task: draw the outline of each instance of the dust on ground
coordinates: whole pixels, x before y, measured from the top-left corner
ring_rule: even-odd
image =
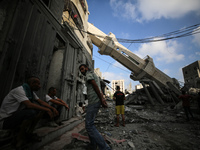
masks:
[[[186,117],[182,109],[171,109],[170,104],[164,105],[159,105],[153,106],[149,105],[133,106],[126,106],[125,112],[126,120],[126,125],[124,128],[121,124],[118,128],[114,126],[115,122],[115,115],[114,104],[111,102],[109,102],[109,108],[105,109],[101,108],[96,119],[95,123],[97,128],[101,134],[113,139],[121,140],[125,139],[125,141],[120,143],[112,142],[116,140],[106,141],[113,150],[177,150],[200,150],[199,140],[200,142],[200,112],[196,109],[192,109],[194,119],[190,119],[190,121],[186,121]],[[85,150],[88,143],[80,140],[74,139],[71,144],[65,146],[64,150],[70,150],[68,149],[79,150]],[[83,130],[79,133],[82,135],[87,136],[86,130]]]

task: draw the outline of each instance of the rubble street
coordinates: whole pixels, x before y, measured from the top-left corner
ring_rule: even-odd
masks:
[[[100,109],[95,121],[95,125],[112,149],[113,150],[200,150],[199,140],[200,142],[200,110],[197,109],[197,103],[192,103],[191,108],[194,118],[189,121],[186,121],[186,117],[180,103],[174,107],[174,103],[159,104],[153,105],[145,101],[139,105],[134,105],[129,103],[125,105],[125,120],[127,126],[123,127],[121,123],[119,127],[114,127],[116,118],[115,111],[115,103],[111,100],[107,100],[108,108],[100,108]],[[36,129],[35,133],[36,133],[42,138],[42,142],[36,143],[27,143],[24,150],[36,150],[34,149],[43,150],[87,150],[87,146],[89,143],[89,139],[86,132],[84,118],[75,117],[63,122],[63,125],[56,127],[45,127]],[[14,150],[12,146],[8,142],[8,146],[1,147],[0,149],[9,150]],[[10,141],[7,138],[6,141]]]
[[[101,108],[98,115],[96,119],[96,126],[100,132],[105,138],[107,142],[113,150],[200,150],[199,140],[200,142],[200,112],[196,109],[192,109],[193,114],[195,118],[188,121],[186,121],[186,117],[182,109],[183,108],[175,109],[171,109],[170,104],[162,105],[158,104],[154,106],[148,104],[139,106],[134,105],[130,105],[126,106],[125,111],[126,121],[126,125],[124,128],[121,124],[118,128],[114,126],[115,122],[115,109],[113,101],[108,101],[109,107],[108,109]],[[84,129],[78,134],[74,135],[72,134],[73,139],[72,142],[64,147],[63,150],[71,150],[69,149],[78,150],[84,150],[89,142],[86,130]]]

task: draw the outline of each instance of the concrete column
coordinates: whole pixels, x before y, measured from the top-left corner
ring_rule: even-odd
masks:
[[[158,90],[161,95],[165,95],[162,90],[155,81],[152,81],[152,83],[155,87],[157,90],[158,88]]]
[[[144,83],[145,82],[141,82],[141,84],[142,84],[145,91],[152,105],[154,105],[153,99],[152,98],[149,92]]]
[[[149,84],[152,89],[154,94],[161,104],[164,104],[163,100],[161,98],[157,92],[152,82],[149,82]]]

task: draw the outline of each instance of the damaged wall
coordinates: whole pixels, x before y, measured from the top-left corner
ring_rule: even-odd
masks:
[[[4,0],[0,2],[0,55],[0,79],[1,77],[0,85],[1,89],[0,94],[0,104],[2,103],[3,99],[8,93],[12,89],[22,84],[29,75],[35,75],[39,77],[41,81],[41,88],[37,94],[43,101],[47,91],[50,86],[55,86],[58,90],[58,96],[68,103],[70,108],[70,112],[63,113],[63,118],[65,120],[75,115],[74,107],[77,101],[76,99],[78,94],[80,95],[83,93],[77,93],[77,91],[83,91],[76,88],[82,88],[82,86],[77,86],[77,80],[79,77],[78,68],[79,64],[84,63],[92,64],[91,56],[81,44],[79,40],[75,37],[70,29],[66,25],[64,26],[60,23],[62,18],[62,11],[64,7],[64,0],[59,0],[41,1],[35,0]]]

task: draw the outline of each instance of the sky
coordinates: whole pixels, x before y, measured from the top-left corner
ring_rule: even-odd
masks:
[[[188,27],[200,23],[200,0],[87,0],[88,8],[90,13],[88,21],[98,28],[106,34],[112,33],[115,34],[116,38],[129,39],[133,40],[136,39],[141,39],[158,36]],[[200,59],[200,33],[189,36],[157,42],[145,43],[120,43],[142,59],[148,55],[153,58],[154,63],[157,68],[165,73],[172,78],[176,78],[183,85],[184,80],[183,77],[182,68]],[[124,79],[125,83],[125,90],[130,82],[132,85],[132,89],[134,89],[136,84],[140,83],[137,81],[133,81],[130,77],[131,71],[121,65],[110,56],[102,55],[98,53],[98,48],[94,44],[93,53],[93,59],[95,62],[94,67],[99,68],[104,78],[110,81]]]

